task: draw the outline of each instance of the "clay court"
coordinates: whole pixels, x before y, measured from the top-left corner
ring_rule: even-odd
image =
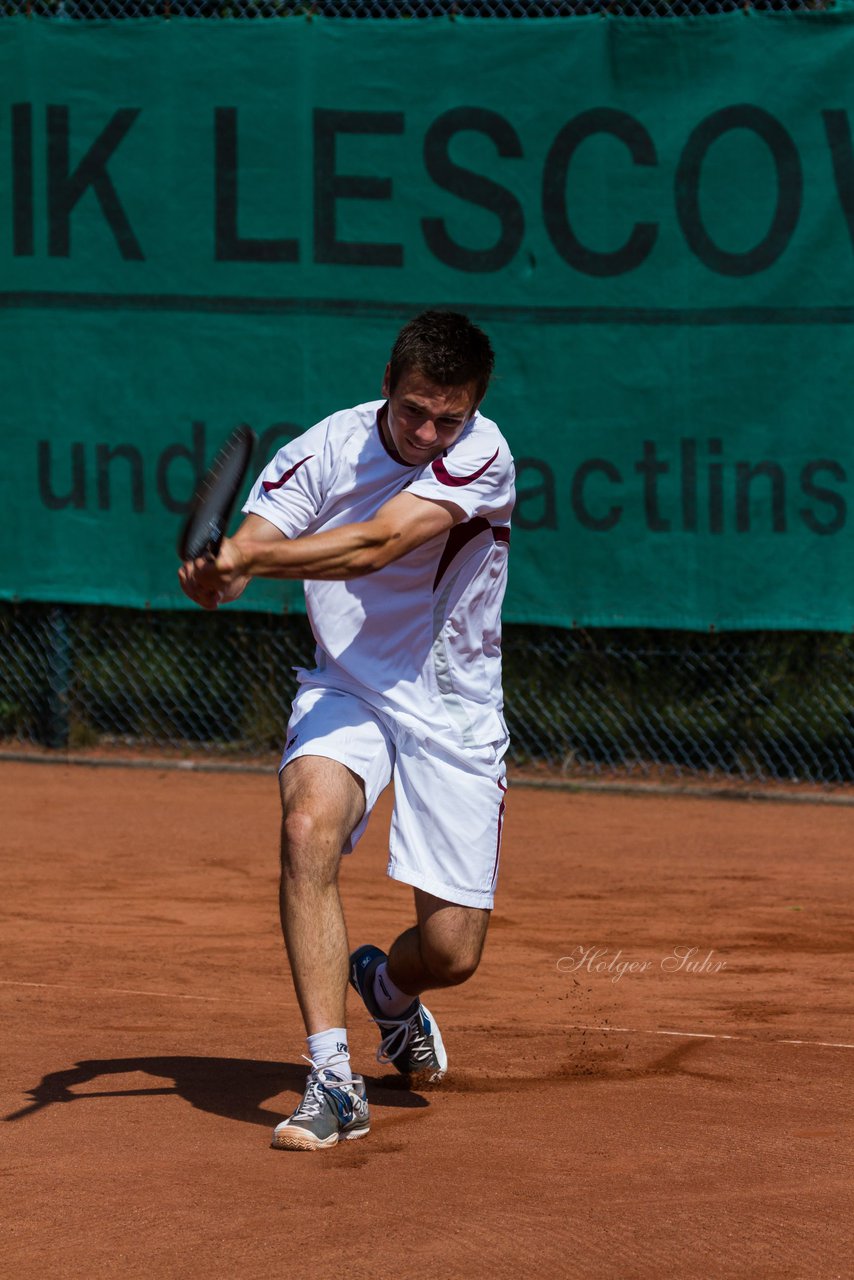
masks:
[[[281,946],[276,909],[277,792],[272,776],[3,763],[4,1073],[6,1228],[3,1270],[9,1276],[271,1277],[563,1276],[592,1278],[849,1276],[851,1267],[854,1023],[851,1016],[853,810],[838,805],[554,792],[519,787],[511,791],[498,902],[482,967],[472,983],[429,1000],[448,1044],[451,1072],[443,1087],[416,1095],[375,1064],[375,1029],[352,997],[349,1021],[355,1064],[368,1078],[373,1132],[322,1154],[270,1150],[270,1128],[292,1110],[302,1091],[304,1041]],[[409,890],[384,877],[388,794],[343,875],[351,943],[388,943],[409,917]]]

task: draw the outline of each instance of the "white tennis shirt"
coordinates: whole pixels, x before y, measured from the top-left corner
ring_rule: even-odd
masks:
[[[494,423],[477,412],[454,444],[430,464],[411,466],[389,450],[381,435],[377,416],[384,403],[381,399],[333,414],[281,448],[256,481],[242,511],[263,517],[289,538],[370,519],[384,503],[404,490],[427,499],[451,501],[465,512],[466,519],[377,572],[345,581],[307,581],[304,585],[309,619],[317,644],[315,671],[300,673],[300,680],[355,692],[376,709],[414,731],[457,747],[503,746],[506,740],[501,683],[501,607],[506,585],[510,521],[514,500],[514,465],[507,443]]]

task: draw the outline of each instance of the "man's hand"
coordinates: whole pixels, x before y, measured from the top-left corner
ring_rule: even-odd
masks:
[[[179,582],[185,595],[206,610],[215,610],[220,604],[232,602],[241,595],[249,580],[249,575],[242,571],[242,563],[239,551],[233,539],[224,539],[217,558],[202,557],[183,563],[178,571]]]

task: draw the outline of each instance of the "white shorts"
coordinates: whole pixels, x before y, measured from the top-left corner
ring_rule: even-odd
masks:
[[[302,685],[294,701],[280,770],[299,757],[315,755],[338,761],[364,780],[366,807],[365,816],[352,833],[345,852],[351,852],[363,833],[380,792],[393,780],[395,797],[390,836],[388,875],[454,904],[491,909],[497,880],[507,778],[501,754],[491,747],[479,748],[457,756],[430,737],[428,725],[422,738],[376,711],[355,694],[315,685]]]

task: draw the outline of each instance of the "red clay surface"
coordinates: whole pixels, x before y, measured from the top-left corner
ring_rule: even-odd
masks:
[[[276,912],[277,792],[271,777],[0,764],[4,1034],[4,1276],[102,1277],[453,1277],[848,1277],[852,1274],[854,1019],[851,1012],[853,811],[822,806],[511,790],[498,901],[482,967],[469,985],[430,998],[450,1052],[451,1074],[440,1090],[411,1094],[373,1062],[376,1034],[354,997],[349,1012],[354,1065],[367,1076],[373,1117],[370,1137],[313,1155],[270,1150],[269,1131],[301,1095],[303,1035],[280,942]],[[351,941],[387,944],[410,919],[410,891],[384,877],[389,797],[342,875]],[[694,972],[672,959],[676,948],[694,948]]]

